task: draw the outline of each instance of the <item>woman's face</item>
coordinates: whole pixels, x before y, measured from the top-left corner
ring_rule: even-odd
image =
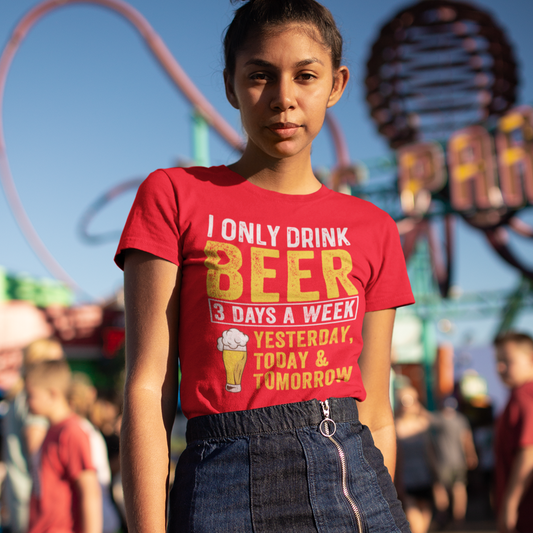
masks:
[[[330,52],[318,40],[313,38],[313,28],[291,24],[248,40],[246,46],[236,54],[234,77],[226,73],[225,80],[228,99],[233,106],[240,110],[242,122],[248,136],[248,149],[254,150],[259,158],[263,154],[268,159],[281,159],[301,154],[309,156],[312,142],[322,127],[326,110],[340,99],[348,78],[348,70],[344,66],[334,72]]]

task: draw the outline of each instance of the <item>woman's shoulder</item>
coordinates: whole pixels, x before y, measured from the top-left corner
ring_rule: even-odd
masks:
[[[212,189],[218,189],[223,186],[232,185],[236,181],[235,174],[230,171],[225,166],[205,167],[195,166],[197,167],[180,167],[160,168],[150,173],[141,183],[137,194],[138,198],[157,201],[164,198],[178,198],[183,195],[189,198],[194,197],[195,194],[210,194],[208,191]]]
[[[351,214],[355,216],[359,219],[363,219],[371,223],[379,226],[383,224],[391,226],[395,226],[396,224],[390,215],[386,211],[369,201],[359,197],[331,190],[328,195],[328,200],[335,206],[335,210],[346,215]]]
[[[226,166],[222,166],[202,167],[204,166],[181,167],[160,168],[154,171],[147,177],[145,181],[161,182],[162,180],[166,180],[176,186],[184,184],[190,185],[206,183],[212,183],[216,184],[233,180],[235,180],[235,173],[231,172]]]
[[[358,208],[376,212],[377,213],[381,213],[388,216],[386,212],[373,203],[363,198],[349,194],[335,191],[330,189],[329,195],[330,201],[338,202],[341,206],[343,204]]]

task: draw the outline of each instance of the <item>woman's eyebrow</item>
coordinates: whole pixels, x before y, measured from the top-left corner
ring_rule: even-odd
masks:
[[[251,58],[251,59],[247,61],[244,65],[244,66],[253,65],[263,67],[274,67],[274,65],[269,62],[268,61],[257,58]]]
[[[263,67],[268,67],[277,68],[273,64],[265,60],[258,58],[252,58],[246,62],[243,66],[253,65]],[[314,63],[318,63],[324,65],[322,61],[315,57],[305,59],[298,62],[293,65],[294,68],[300,68]]]
[[[313,58],[306,59],[298,62],[293,66],[296,68],[300,68],[314,63],[318,63],[322,65],[324,65],[322,61],[315,57],[311,57]]]

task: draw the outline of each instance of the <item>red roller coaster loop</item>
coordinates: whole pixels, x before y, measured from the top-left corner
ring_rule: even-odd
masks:
[[[199,91],[170,52],[157,33],[140,13],[125,2],[118,0],[48,0],[38,5],[27,13],[15,28],[9,41],[4,49],[0,58],[0,177],[9,205],[22,232],[35,253],[52,275],[61,280],[76,291],[82,290],[77,284],[62,268],[45,246],[31,222],[24,208],[13,180],[7,155],[3,126],[2,105],[5,86],[9,69],[18,48],[32,27],[44,16],[51,11],[68,5],[85,4],[95,4],[115,11],[127,19],[138,31],[155,57],[182,93],[215,131],[231,146],[242,152],[244,143],[241,137],[225,120]]]
[[[45,246],[31,222],[24,208],[11,173],[7,155],[3,128],[2,105],[5,86],[9,69],[18,48],[32,27],[44,16],[52,11],[65,6],[80,4],[94,4],[113,10],[128,20],[139,33],[158,62],[183,94],[206,121],[229,145],[239,151],[243,150],[244,142],[240,135],[233,129],[200,92],[173,56],[160,37],[140,13],[122,0],[46,0],[28,12],[15,28],[0,58],[0,180],[4,188],[8,203],[18,224],[26,239],[38,257],[51,274],[77,291],[81,290],[74,280],[66,273]],[[350,160],[347,146],[342,130],[330,113],[327,113],[327,125],[332,137],[337,161],[336,170],[344,172],[350,181],[353,171],[350,166]],[[97,201],[85,216],[82,225],[90,219],[101,204],[124,191],[124,186],[118,186]],[[131,182],[127,181],[126,188],[131,188]]]

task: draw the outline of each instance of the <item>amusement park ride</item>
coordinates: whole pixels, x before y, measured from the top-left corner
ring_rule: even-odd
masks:
[[[524,209],[533,206],[533,108],[515,105],[518,74],[513,52],[505,34],[491,16],[469,3],[450,0],[421,0],[399,11],[382,28],[369,54],[366,79],[366,100],[379,133],[386,138],[394,154],[388,159],[364,163],[351,161],[343,132],[331,113],[327,117],[327,126],[335,147],[336,165],[324,180],[331,188],[366,198],[388,211],[397,222],[417,301],[412,311],[422,322],[422,340],[426,370],[433,364],[436,350],[433,330],[438,319],[501,314],[499,331],[509,329],[520,310],[533,307],[533,261],[525,263],[508,242],[510,231],[531,242],[533,231],[519,216]],[[122,0],[46,0],[27,13],[16,27],[0,58],[0,105],[10,65],[20,44],[37,21],[51,11],[74,4],[95,4],[117,12],[133,25],[157,60],[193,108],[193,151],[196,164],[208,164],[207,130],[212,127],[233,149],[242,150],[244,141],[201,94],[154,30],[139,12]],[[462,295],[452,294],[454,218],[460,217],[484,236],[499,255],[522,274],[521,282],[513,293],[492,292]],[[76,288],[75,284],[44,246],[24,210],[9,168],[0,114],[0,174],[3,187],[14,215],[26,238],[43,263],[55,277]],[[80,234],[86,242],[94,244],[118,238],[115,232],[95,235],[89,232],[89,225],[100,209],[126,191],[137,188],[141,180],[133,179],[111,189],[88,208],[80,222]],[[394,174],[394,180],[365,180],[378,175]]]

